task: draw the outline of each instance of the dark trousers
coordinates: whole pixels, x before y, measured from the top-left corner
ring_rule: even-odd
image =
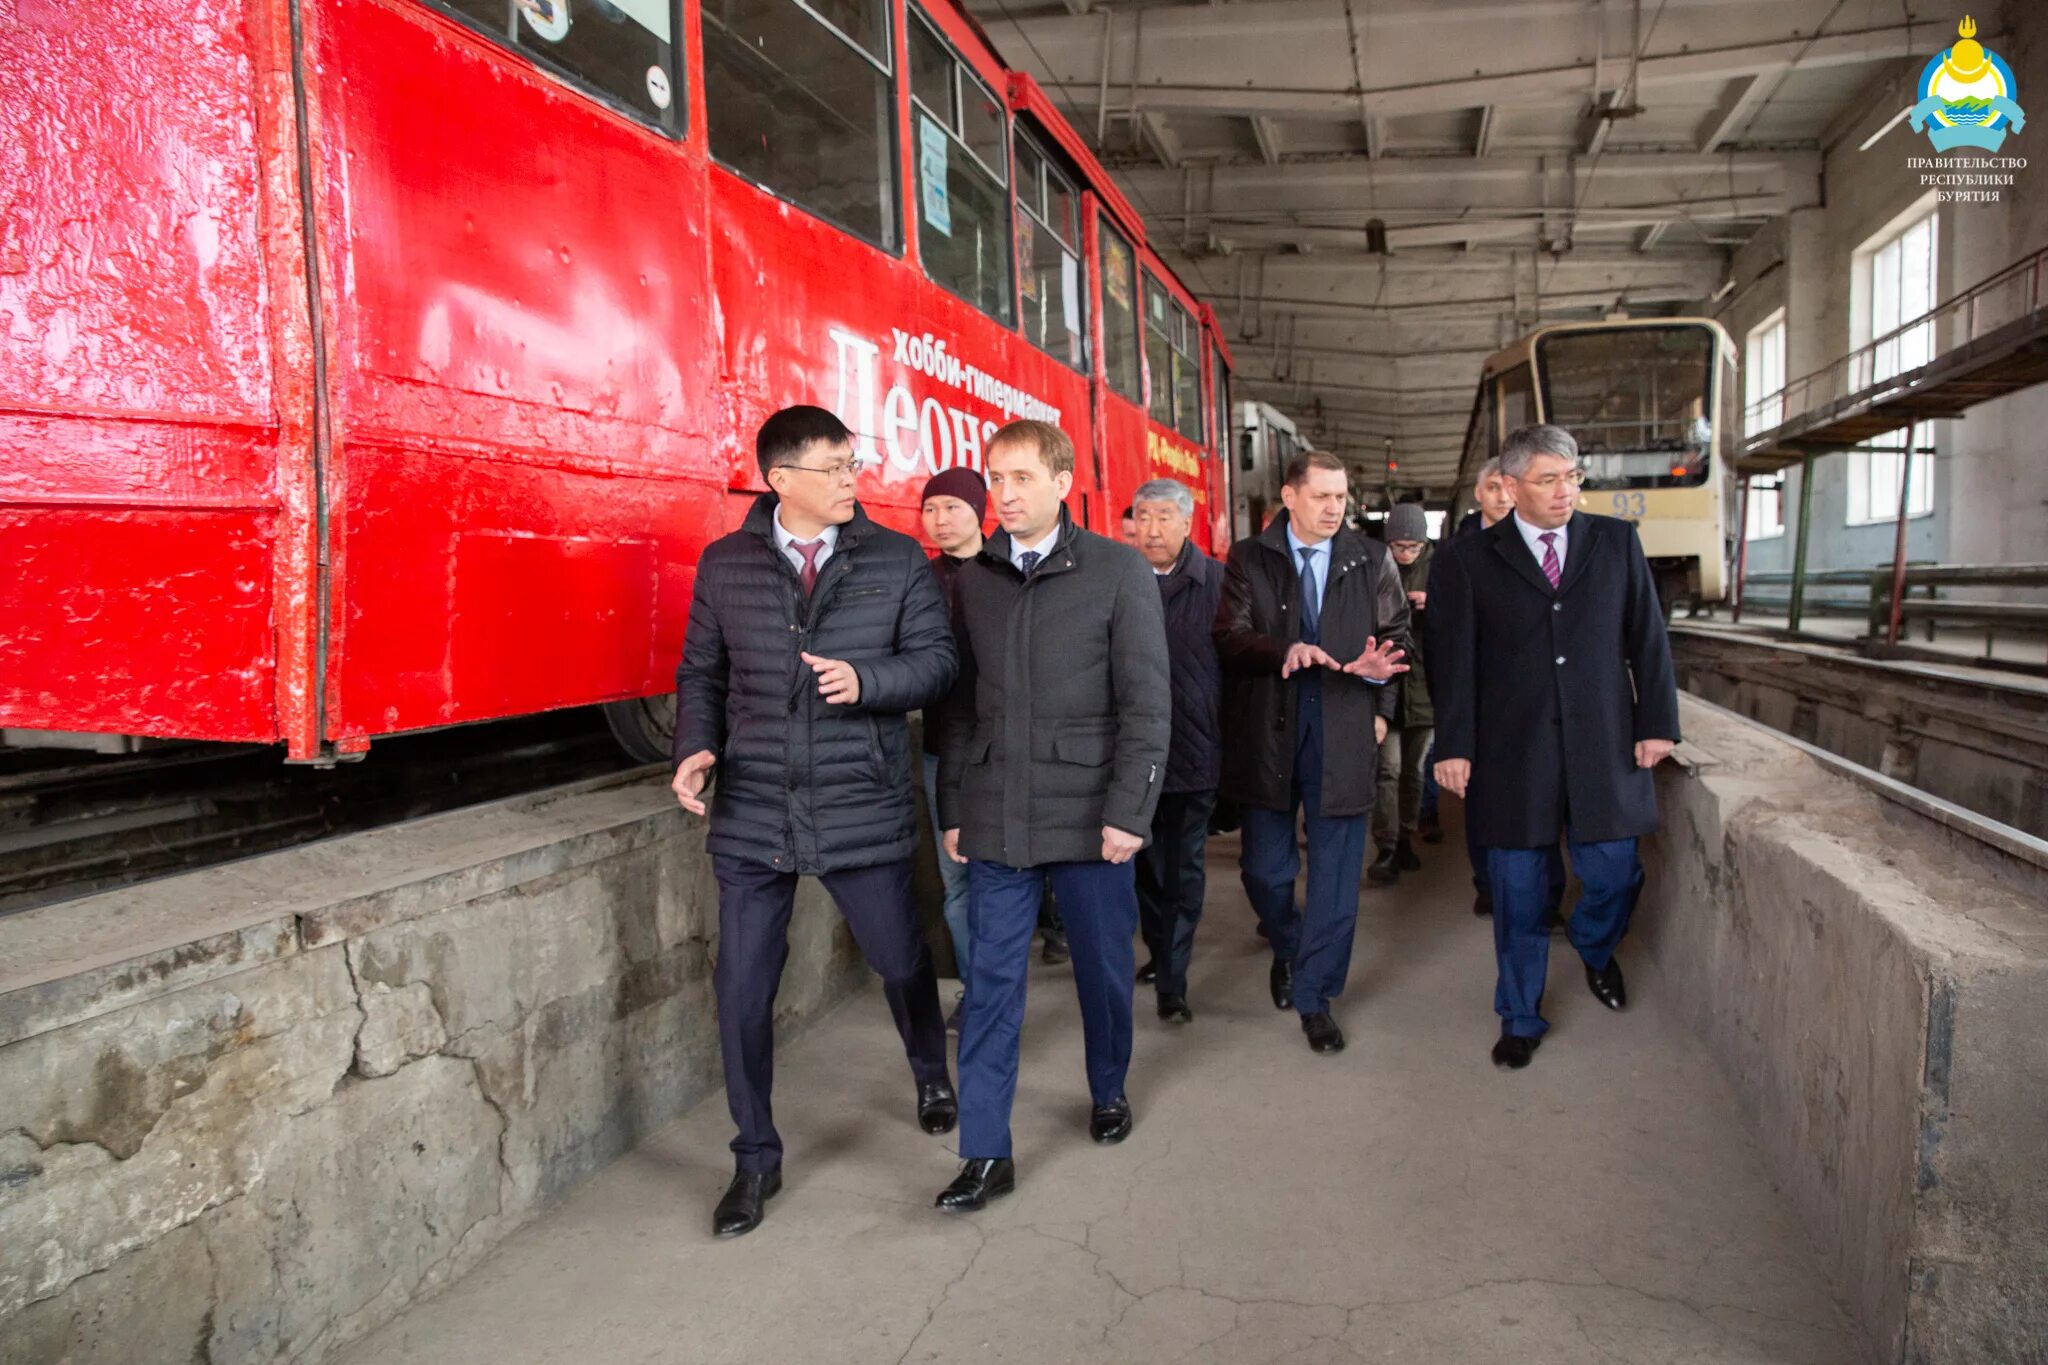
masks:
[[[1468,809],[1465,824],[1465,839],[1475,892],[1493,899],[1492,884],[1486,849],[1476,841]],[[1567,886],[1566,872],[1563,853],[1556,844],[1540,851],[1545,853],[1547,907],[1553,914],[1560,909]]]
[[[1162,794],[1151,829],[1152,841],[1136,858],[1136,884],[1141,932],[1156,968],[1156,991],[1161,998],[1185,999],[1193,940],[1203,909],[1206,885],[1205,852],[1209,821],[1215,805],[1215,790]]]
[[[1550,861],[1558,857],[1555,845],[1548,848],[1486,850],[1494,897],[1494,931],[1498,969],[1495,1009],[1507,1034],[1539,1038],[1549,1027],[1539,1013],[1546,980],[1550,935],[1543,918],[1550,904]],[[1574,869],[1583,887],[1567,927],[1568,936],[1589,968],[1604,969],[1625,932],[1645,878],[1633,838],[1589,843],[1567,840]]]
[[[713,866],[719,889],[720,944],[713,974],[729,1110],[739,1132],[731,1145],[739,1171],[763,1172],[780,1167],[784,1148],[772,1120],[774,1002],[788,954],[787,932],[799,877],[747,859],[716,855]],[[947,1081],[946,1038],[933,965],[919,924],[912,892],[912,864],[905,860],[823,874],[818,878],[836,903],[870,966],[882,977],[884,992],[918,1084]]]
[[[1321,748],[1319,732],[1307,730],[1297,750],[1291,805],[1285,810],[1244,807],[1240,877],[1278,959],[1293,964],[1293,1007],[1303,1015],[1325,1011],[1344,988],[1352,951],[1367,832],[1367,815],[1327,818],[1321,816]],[[1306,901],[1297,909],[1293,890],[1301,868],[1296,832],[1296,810],[1301,811],[1309,845]]]
[[[1082,1017],[1088,1086],[1093,1103],[1102,1106],[1122,1095],[1131,1054],[1137,911],[1132,863],[1062,862],[1023,869],[978,858],[970,863],[972,963],[963,1012],[959,1050],[960,1098],[960,1155],[964,1160],[1011,1156],[1010,1118],[1016,1089],[1030,947],[1047,883],[1058,901],[1068,937]]]

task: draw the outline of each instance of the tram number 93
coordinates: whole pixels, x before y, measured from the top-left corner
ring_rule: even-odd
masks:
[[[1624,491],[1613,493],[1611,503],[1611,514],[1619,518],[1639,519],[1646,515],[1646,497],[1642,491],[1628,492]]]

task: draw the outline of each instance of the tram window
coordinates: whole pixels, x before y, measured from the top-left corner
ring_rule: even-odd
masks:
[[[1579,442],[1589,490],[1695,487],[1708,479],[1715,431],[1711,416],[1712,381],[1717,354],[1714,332],[1701,325],[1595,328],[1546,334],[1537,340],[1536,362],[1547,420],[1570,431]]]
[[[1181,339],[1173,358],[1175,393],[1176,428],[1180,435],[1200,445],[1203,437],[1203,414],[1200,371],[1199,328],[1191,316],[1176,303],[1173,308],[1178,317],[1178,332]]]
[[[1538,421],[1535,399],[1534,382],[1530,365],[1524,362],[1503,373],[1499,381],[1499,404],[1501,431],[1505,433]]]
[[[1168,335],[1172,324],[1171,301],[1164,288],[1148,274],[1145,280],[1145,356],[1149,379],[1149,413],[1154,421],[1169,427],[1173,425],[1174,390],[1172,368],[1172,345]]]
[[[1078,198],[1066,176],[1052,163],[1030,136],[1020,129],[1015,136],[1013,162],[1016,174],[1018,251],[1022,280],[1024,330],[1029,341],[1075,369],[1086,370],[1086,305],[1085,272],[1078,250]]]
[[[1229,396],[1229,373],[1220,351],[1213,353],[1213,372],[1214,376],[1213,397],[1215,405],[1215,448],[1220,456],[1228,450],[1228,442],[1230,405]]]
[[[823,0],[815,7],[788,0],[704,0],[702,22],[710,151],[720,163],[813,214],[887,250],[899,249],[894,95],[889,56],[887,0]]]
[[[1002,101],[969,70],[920,15],[912,18],[912,86],[919,186],[919,245],[929,277],[1003,323],[1013,321],[1013,295],[1010,270],[1011,225],[1007,192],[1006,115]]]
[[[1099,245],[1103,275],[1104,369],[1110,388],[1133,401],[1143,402],[1138,314],[1135,305],[1135,260],[1130,244],[1105,221],[1100,228]]]
[[[670,133],[681,133],[685,101],[672,42],[675,10],[671,0],[578,0],[572,9],[569,0],[433,0],[436,6],[567,77],[611,105]]]

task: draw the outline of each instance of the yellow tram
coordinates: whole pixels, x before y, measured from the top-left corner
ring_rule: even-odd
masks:
[[[1635,522],[1666,603],[1720,601],[1728,592],[1728,510],[1732,485],[1724,450],[1734,395],[1735,346],[1726,330],[1711,318],[1677,317],[1554,324],[1536,329],[1485,361],[1460,467],[1460,499],[1469,499],[1472,479],[1512,429],[1535,421],[1564,427],[1578,440],[1586,476],[1581,508]]]

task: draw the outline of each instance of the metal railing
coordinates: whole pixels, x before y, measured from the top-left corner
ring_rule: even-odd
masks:
[[[1785,429],[1816,412],[1842,405],[1853,398],[1866,405],[1911,388],[1904,380],[1941,357],[2042,309],[2048,280],[2048,248],[2044,248],[1820,369],[1802,376],[1745,408],[1743,430],[1757,432],[1741,443],[1746,454],[1771,449]],[[1769,422],[1769,429],[1758,430],[1758,422]]]
[[[2048,633],[2048,603],[1988,601],[1942,595],[1945,588],[2048,588],[2048,564],[1950,565],[1908,563],[1904,570],[1900,616],[1903,624],[1922,623],[1927,640],[1934,641],[1937,626],[1981,628],[1985,633],[1987,656],[1998,633],[2033,635]],[[1835,593],[1803,596],[1803,614],[1864,619],[1871,641],[1882,641],[1888,634],[1895,575],[1892,565],[1869,568],[1806,572],[1805,588],[1835,589]],[[1754,589],[1789,588],[1798,580],[1793,572],[1775,571],[1747,574],[1740,597],[1743,611],[1789,616],[1794,597]]]

